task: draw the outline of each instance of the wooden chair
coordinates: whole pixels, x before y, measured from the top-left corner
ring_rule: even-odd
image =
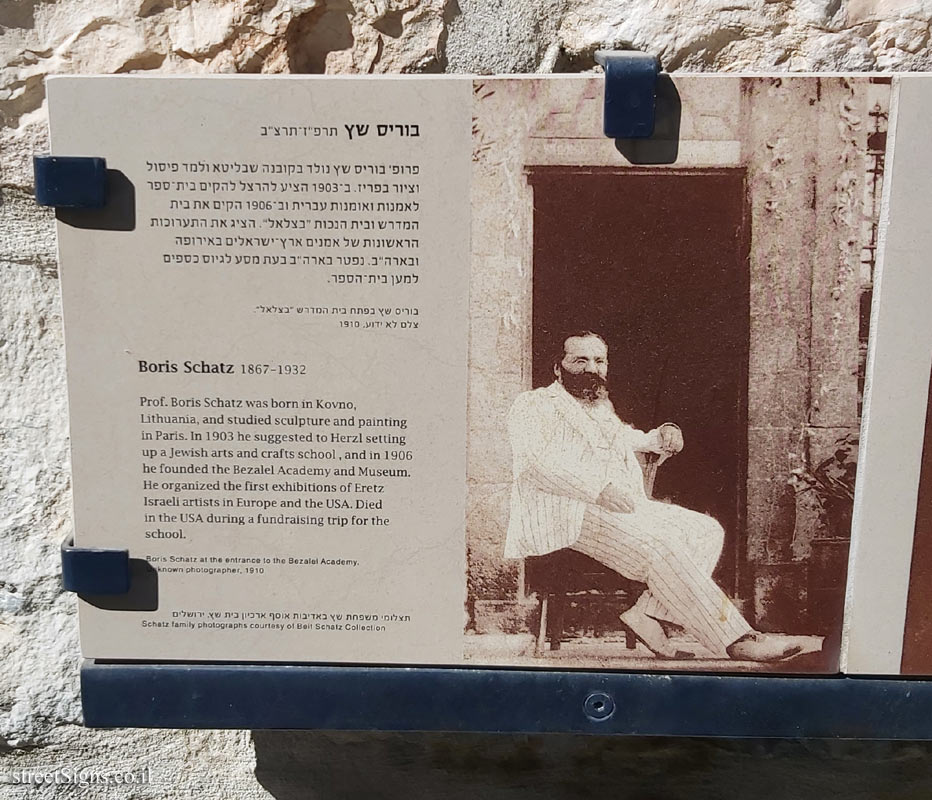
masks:
[[[631,607],[646,588],[645,584],[626,578],[597,561],[569,547],[540,556],[530,556],[525,559],[525,586],[527,593],[536,593],[538,601],[538,629],[536,635],[535,656],[542,655],[549,641],[551,651],[559,650],[563,641],[566,611],[573,599],[591,595],[613,596],[620,601],[621,612]],[[644,476],[645,493],[651,498],[657,470],[666,457],[651,453],[639,454]],[[618,625],[625,634],[626,649],[636,648],[636,634],[619,620]]]

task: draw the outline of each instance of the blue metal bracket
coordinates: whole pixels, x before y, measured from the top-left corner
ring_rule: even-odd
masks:
[[[35,197],[39,205],[60,208],[103,208],[107,201],[107,171],[105,159],[96,157],[34,156]]]
[[[604,113],[603,131],[607,137],[618,139],[649,138],[654,132],[657,81],[660,70],[657,58],[648,54],[636,51],[600,51],[595,54],[596,61],[603,66],[605,74]]]
[[[120,595],[128,593],[130,588],[130,567],[128,550],[74,547],[73,538],[68,538],[61,545],[62,577],[64,590],[92,596],[105,595]]]
[[[80,674],[85,725],[95,727],[462,731],[528,733],[563,732],[629,735],[807,738],[932,739],[932,681],[875,678],[637,673],[500,669],[227,663],[125,663],[85,661]]]

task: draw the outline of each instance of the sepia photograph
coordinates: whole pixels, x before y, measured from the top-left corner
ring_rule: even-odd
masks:
[[[475,81],[473,231],[468,423],[467,595],[464,658],[473,663],[558,668],[814,672],[837,671],[885,151],[889,84],[885,79],[723,77],[702,81],[679,76],[658,99],[658,140],[668,135],[672,149],[647,152],[601,135],[601,87],[588,80]]]

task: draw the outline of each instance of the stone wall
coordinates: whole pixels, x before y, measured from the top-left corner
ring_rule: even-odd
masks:
[[[85,731],[79,724],[75,600],[58,588],[58,543],[70,531],[70,495],[62,343],[52,215],[31,202],[31,154],[45,150],[47,140],[43,80],[48,73],[212,72],[569,71],[591,68],[597,46],[630,46],[658,53],[667,69],[682,71],[928,69],[930,64],[929,0],[697,0],[632,0],[623,4],[602,0],[103,0],[5,0],[0,6],[0,435],[0,766],[3,770],[50,765],[152,766],[160,783],[149,787],[110,787],[103,797],[226,797],[347,796],[341,785],[383,790],[377,776],[392,772],[402,738],[366,738],[361,760],[338,763],[336,776],[306,766],[292,776],[279,764],[277,781],[255,779],[256,742],[244,732]],[[408,791],[415,795],[429,772],[448,769],[449,757],[437,758],[438,747],[455,762],[475,758],[476,742],[438,738],[427,743],[421,771],[408,775]],[[482,785],[506,786],[517,768],[525,785],[535,773],[520,741],[480,762],[491,770]],[[304,751],[329,764],[334,752],[329,747],[358,739],[328,737],[304,740]],[[501,324],[506,332],[520,327],[522,308],[505,306]],[[502,460],[489,465],[489,485],[502,482]],[[3,786],[3,797],[32,796],[35,792]],[[851,421],[825,416],[822,426],[843,428]],[[341,774],[376,778],[368,782],[340,780]],[[771,488],[761,487],[762,505],[773,502]],[[495,332],[473,347],[495,347]],[[760,558],[786,558],[784,546]]]

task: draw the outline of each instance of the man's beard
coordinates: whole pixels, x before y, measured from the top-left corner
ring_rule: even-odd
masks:
[[[591,403],[608,398],[608,390],[607,381],[598,374],[585,372],[577,374],[568,371],[560,365],[561,382],[566,391],[575,397],[585,402]]]

